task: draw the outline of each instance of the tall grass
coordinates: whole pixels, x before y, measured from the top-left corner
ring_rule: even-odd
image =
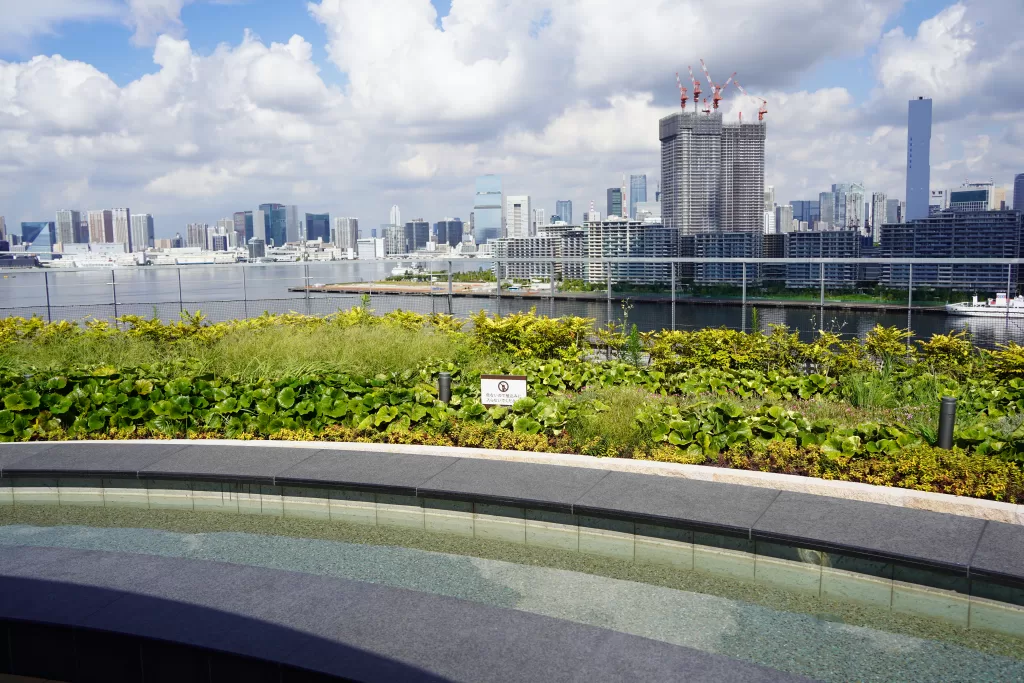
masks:
[[[343,328],[328,326],[308,328],[281,326],[259,330],[234,332],[211,344],[187,340],[164,343],[123,335],[100,338],[83,336],[44,343],[36,341],[8,345],[0,356],[0,370],[22,372],[31,369],[58,369],[76,366],[109,365],[120,368],[189,358],[204,372],[236,376],[248,380],[318,373],[344,372],[364,376],[416,369],[431,358],[472,366],[487,360],[471,353],[466,342],[431,330],[413,331],[392,326],[354,327]]]
[[[579,396],[583,400],[595,399],[608,407],[607,411],[579,413],[566,424],[566,430],[575,449],[586,454],[614,457],[633,457],[633,453],[650,450],[653,439],[647,428],[636,419],[637,411],[649,403],[670,400],[640,388],[624,386],[617,386],[590,390]]]

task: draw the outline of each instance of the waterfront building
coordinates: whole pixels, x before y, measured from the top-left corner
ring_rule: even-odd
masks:
[[[812,226],[821,221],[821,212],[819,200],[794,200],[789,203],[793,209],[793,218],[798,221],[807,223]]]
[[[764,211],[774,211],[776,205],[775,196],[775,191],[774,186],[766,186],[764,190]]]
[[[258,210],[263,215],[263,230],[261,235],[258,226],[254,227],[254,236],[263,239],[266,246],[281,247],[286,243],[288,238],[287,209],[283,204],[268,203],[259,205]]]
[[[186,227],[186,247],[204,249],[208,249],[208,239],[209,225],[204,223],[189,223]]]
[[[228,234],[216,234],[212,236],[211,243],[211,251],[227,251],[228,247]]]
[[[314,241],[318,239],[325,243],[331,242],[331,222],[329,213],[316,214],[310,213],[305,213],[305,241]]]
[[[242,211],[233,213],[233,218],[234,224],[233,228],[236,235],[237,243],[246,244],[254,237],[254,217],[252,211]]]
[[[553,276],[557,279],[562,279],[562,271],[560,259],[562,255],[562,241],[559,237],[543,236],[502,238],[494,242],[493,256],[499,260],[494,263],[493,270],[502,279],[518,278],[523,279],[535,278],[549,278]],[[509,258],[520,259],[534,259],[529,262],[515,262],[511,263],[500,260]]]
[[[435,230],[436,240],[438,244],[446,244],[453,249],[455,247],[463,241],[464,224],[458,217],[454,218],[447,217],[442,220],[435,223]]]
[[[57,243],[56,224],[52,221],[44,221],[40,222],[21,222],[21,243],[27,246],[26,251],[38,253],[40,260],[51,260],[50,254]]]
[[[249,260],[253,260],[266,257],[266,244],[264,240],[255,236],[247,244]]]
[[[505,215],[506,227],[505,236],[511,238],[523,238],[532,236],[531,230],[532,214],[530,197],[526,195],[508,195],[505,199]]]
[[[388,252],[387,251],[384,238],[361,238],[356,240],[356,246],[357,258],[361,260],[372,260],[385,258]]]
[[[131,216],[131,228],[130,251],[135,252],[145,252],[147,248],[153,248],[155,241],[155,229],[153,216],[147,213],[135,214]],[[230,225],[234,223],[230,219],[227,219]]]
[[[864,224],[863,208],[864,204],[864,186],[857,183],[838,183],[832,185],[833,208],[832,213],[833,218],[832,227],[837,230],[860,230]]]
[[[764,235],[761,255],[765,258],[776,258],[781,259],[786,257],[786,245],[789,235],[782,233],[771,233]],[[767,283],[784,284],[786,279],[786,264],[766,264],[761,266],[761,281]]]
[[[992,182],[984,182],[980,183],[964,183],[960,188],[947,190],[946,195],[949,201],[944,208],[948,208],[963,211],[986,211],[1001,210],[1005,199],[1005,192],[1000,200],[1000,194]]]
[[[765,235],[777,233],[776,226],[775,211],[764,211],[764,225],[763,227]]]
[[[80,216],[80,212],[76,210],[64,209],[56,211],[56,218],[55,225],[57,241],[62,244],[69,244],[76,243],[79,232]]]
[[[127,250],[132,251],[130,228],[131,224],[130,216],[131,217],[130,209],[126,208],[115,208],[111,210],[112,214],[113,230],[113,242],[119,244],[125,245]]]
[[[623,194],[621,187],[607,188],[606,216],[610,217],[614,216],[619,217],[623,216],[622,209]]]
[[[560,217],[560,220],[572,225],[573,211],[571,200],[556,200],[555,214]]]
[[[544,209],[534,208],[531,211],[531,216],[530,235],[535,236],[539,227],[547,223],[548,221]]]
[[[343,249],[351,249],[356,250],[359,237],[358,219],[353,217],[335,217],[333,220],[333,225],[329,241],[337,247]],[[376,230],[373,230],[374,236],[376,236]]]
[[[312,239],[303,234],[302,227],[299,216],[298,205],[286,205],[284,213],[285,215],[285,228],[286,242],[291,243],[299,242],[308,239]],[[329,234],[329,229],[324,234]],[[329,220],[327,224],[329,227]]]
[[[795,232],[788,235],[785,247],[786,257],[790,259],[848,258],[860,258],[862,241],[859,232],[855,230],[829,230],[820,231]],[[811,288],[820,286],[822,274],[820,263],[795,263],[786,265],[786,288]],[[829,263],[824,265],[824,280],[827,288],[851,288],[856,286],[858,277],[858,263]]]
[[[627,220],[620,217],[615,217],[584,224],[586,257],[595,260],[588,264],[586,279],[592,283],[605,283],[610,276],[612,282],[628,282],[640,284],[660,284],[669,283],[671,279],[671,264],[654,262],[646,263],[600,263],[597,259],[630,257],[660,259],[679,257],[679,230],[654,223]]]
[[[637,220],[637,204],[647,202],[647,178],[646,174],[630,175],[629,206],[629,219]]]
[[[404,254],[410,252],[407,247],[405,227],[400,225],[390,225],[381,227],[384,231],[385,247],[388,255]]]
[[[1013,190],[1013,206],[1015,210],[1024,212],[1024,173],[1020,173],[1015,176]]]
[[[500,176],[489,174],[476,178],[473,215],[471,215],[472,231],[476,244],[480,245],[502,237],[502,182]]]
[[[405,223],[404,237],[405,253],[411,253],[418,250],[425,249],[430,239],[430,224],[422,218],[417,218]]]
[[[0,215],[0,239],[7,239],[7,234],[5,218],[4,216]]]
[[[393,205],[390,210],[389,215],[389,225],[395,226],[402,225],[401,216],[401,212],[398,205]]]
[[[977,211],[949,209],[932,216],[903,223],[882,225],[881,246],[885,256],[897,258],[1020,258],[1024,224],[1020,211]],[[913,285],[956,289],[964,291],[1005,291],[1008,281],[1017,282],[1018,266],[973,264],[935,265],[917,264],[913,266]],[[895,287],[906,287],[910,273],[907,265],[885,266],[883,278],[885,284]]]
[[[907,211],[904,221],[927,218],[929,214],[930,164],[930,144],[932,117],[932,100],[920,97],[915,100],[910,100],[908,108],[908,132],[907,147],[906,192]]]
[[[80,214],[80,219],[77,228],[75,238],[75,243],[85,244],[89,244],[89,223],[87,214]]]
[[[659,135],[662,145],[662,220],[665,227],[677,230],[680,235],[698,237],[693,242],[695,250],[717,253],[723,250],[733,254],[738,247],[748,250],[738,256],[750,258],[760,256],[764,225],[764,149],[766,129],[764,121],[724,124],[720,113],[677,112],[659,121]],[[721,281],[721,277],[731,277],[737,284],[743,275],[740,264],[698,264],[694,269],[695,283],[700,284]]]

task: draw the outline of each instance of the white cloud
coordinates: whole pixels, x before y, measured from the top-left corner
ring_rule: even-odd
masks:
[[[797,0],[779,5],[737,0],[722,3],[664,2],[640,8],[587,0],[454,0],[440,30],[429,0],[323,0],[308,7],[325,32],[330,66],[344,71],[344,89],[327,84],[314,58],[323,37],[307,35],[268,45],[250,32],[203,55],[191,49],[179,20],[187,0],[132,1],[137,41],[153,43],[153,72],[120,87],[93,66],[53,55],[0,64],[0,211],[11,223],[44,217],[72,200],[85,209],[126,204],[156,214],[159,234],[174,234],[189,220],[213,220],[231,211],[273,200],[360,216],[367,226],[383,222],[393,202],[411,216],[469,215],[474,175],[501,173],[506,191],[532,194],[535,205],[552,211],[555,199],[572,198],[580,215],[592,198],[603,211],[605,188],[619,185],[623,173],[647,172],[652,196],[660,165],[657,120],[679,106],[672,73],[704,56],[717,79],[739,70],[746,87],[768,99],[767,182],[776,186],[778,199],[812,198],[833,182],[854,180],[901,197],[903,190],[906,102],[920,88],[936,90],[932,159],[936,184],[959,183],[965,175],[1008,178],[1024,156],[1024,81],[1013,82],[1023,43],[998,17],[1019,0],[953,5],[918,27],[904,27],[882,35],[882,27],[900,0]],[[801,73],[875,47],[876,90],[863,102],[840,82],[811,91],[793,89]],[[730,90],[722,108],[727,119],[756,116],[757,103]]]

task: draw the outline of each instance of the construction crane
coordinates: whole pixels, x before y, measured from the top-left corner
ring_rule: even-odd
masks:
[[[686,104],[688,98],[688,94],[687,89],[682,84],[678,72],[676,72],[677,83],[680,93],[680,99],[681,109],[685,112]]]
[[[767,112],[767,101],[761,97],[749,95],[738,81],[734,80],[733,82],[743,95],[749,97],[753,97],[761,102],[761,105],[758,110],[758,120],[762,121],[764,116]]]
[[[707,98],[703,98],[703,106],[702,111],[706,114],[710,114],[712,110],[711,106],[709,103]]]
[[[736,72],[731,75],[724,85],[721,85],[714,83],[710,76],[704,60],[700,59],[703,72],[708,82],[709,86],[712,90],[713,98],[712,97],[714,111],[718,109],[719,103],[722,99],[722,93],[734,79]]]
[[[693,99],[695,106],[695,113],[697,110],[699,102],[699,98],[702,91],[700,86],[700,82],[695,78],[693,74],[692,67],[688,66],[688,70],[691,80],[693,87]]]

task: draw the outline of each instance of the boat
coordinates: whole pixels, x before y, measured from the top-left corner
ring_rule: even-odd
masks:
[[[1018,296],[1009,300],[1005,292],[996,293],[996,298],[980,302],[978,296],[973,296],[971,302],[966,302],[946,304],[945,309],[948,314],[964,316],[1000,318],[1010,317],[1015,318],[1024,318],[1024,296]]]

